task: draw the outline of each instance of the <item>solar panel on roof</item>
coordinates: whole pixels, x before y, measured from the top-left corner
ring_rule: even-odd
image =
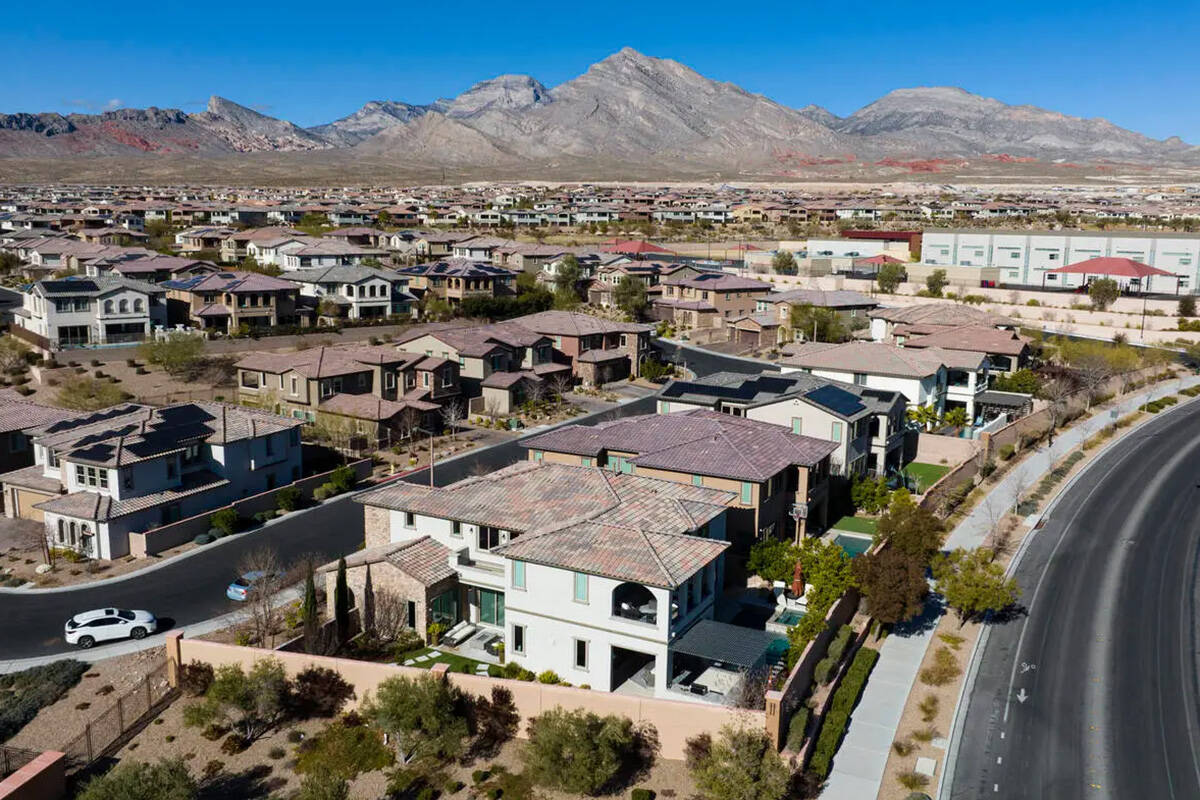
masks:
[[[866,407],[856,395],[831,385],[827,385],[808,392],[803,396],[844,416],[852,416],[866,409]]]

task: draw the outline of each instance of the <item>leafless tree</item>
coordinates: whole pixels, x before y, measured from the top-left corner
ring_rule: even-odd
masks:
[[[280,611],[275,605],[275,597],[285,585],[286,577],[284,567],[275,550],[265,547],[252,550],[238,563],[239,574],[256,573],[257,577],[252,582],[247,592],[246,611],[250,628],[260,646],[274,648],[275,630],[279,627]]]
[[[1083,385],[1086,395],[1086,409],[1090,410],[1091,403],[1099,393],[1100,389],[1111,377],[1113,373],[1112,367],[1108,360],[1101,353],[1090,353],[1077,360],[1073,366],[1076,370]]]
[[[554,375],[550,378],[550,386],[556,397],[556,402],[561,405],[565,398],[565,395],[571,391],[573,384],[573,376],[568,372],[563,371]]]
[[[420,424],[420,413],[410,407],[405,407],[395,419],[395,429],[400,441],[409,442]]]
[[[1031,480],[1027,467],[1022,467],[1011,474],[1008,480],[1009,484],[1008,495],[1011,499],[1010,507],[1014,514],[1018,513],[1018,508],[1023,496],[1030,485]]]
[[[535,407],[539,407],[545,399],[547,390],[544,381],[539,379],[530,379],[525,382],[525,395],[531,406]]]
[[[1061,379],[1053,379],[1048,381],[1041,387],[1040,394],[1048,403],[1047,410],[1050,418],[1049,437],[1052,443],[1054,432],[1065,417],[1068,401],[1072,391],[1067,382]]]
[[[484,413],[494,422],[499,415],[500,411],[500,407],[499,400],[495,398],[490,397],[485,399],[484,408]]]
[[[411,622],[408,618],[408,600],[394,591],[383,589],[376,589],[374,593],[375,597],[374,631],[375,636],[382,641],[389,642],[395,641],[406,627],[410,626]]]
[[[440,409],[440,414],[445,425],[449,429],[452,439],[456,439],[457,427],[462,421],[464,417],[464,412],[463,407],[460,401],[456,399],[448,402]]]
[[[769,674],[765,667],[761,666],[748,670],[744,673],[741,681],[726,700],[736,708],[752,710],[762,710],[765,706],[765,693],[768,687]]]

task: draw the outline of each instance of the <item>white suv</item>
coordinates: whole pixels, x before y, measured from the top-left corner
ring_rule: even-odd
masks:
[[[82,612],[69,619],[65,625],[65,638],[67,643],[87,649],[99,642],[126,638],[141,639],[157,630],[157,620],[149,611],[108,608]]]

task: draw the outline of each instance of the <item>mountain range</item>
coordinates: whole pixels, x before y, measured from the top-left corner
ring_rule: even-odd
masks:
[[[549,169],[583,178],[619,169],[653,178],[667,173],[783,175],[820,165],[881,165],[933,172],[941,162],[991,160],[1198,166],[1200,150],[1176,137],[1159,141],[1100,119],[1074,117],[1026,105],[1010,105],[951,87],[897,89],[844,118],[816,105],[793,109],[729,83],[714,81],[673,60],[648,57],[628,47],[591,66],[584,74],[551,89],[527,75],[503,75],[477,84],[460,95],[421,105],[389,100],[371,101],[349,116],[307,129],[214,95],[205,111],[189,115],[177,109],[124,109],[97,114],[20,113],[0,115],[0,158],[50,160],[77,157],[217,158],[264,153],[301,153],[293,163],[334,164],[360,159],[374,164],[514,173]]]

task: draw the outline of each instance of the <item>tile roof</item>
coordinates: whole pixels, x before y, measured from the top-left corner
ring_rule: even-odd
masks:
[[[917,305],[900,307],[881,307],[868,312],[868,316],[896,323],[921,323],[947,325],[977,325],[1015,327],[1015,320],[958,303],[926,303]]]
[[[364,493],[356,499],[364,504],[499,528],[518,534],[508,544],[493,551],[508,557],[673,589],[728,548],[728,543],[687,534],[721,515],[735,498],[734,493],[590,468],[524,461],[486,475],[439,488],[399,482]]]
[[[75,419],[83,415],[81,412],[48,406],[26,400],[0,397],[0,433],[38,428],[54,422]]]
[[[939,347],[945,349],[1018,356],[1028,348],[1027,342],[1015,331],[975,325],[968,325],[943,330],[906,339],[903,346],[916,348]]]
[[[612,321],[584,313],[558,310],[551,310],[518,317],[511,322],[540,334],[576,336],[609,333],[631,333],[648,332],[653,328],[649,325]]]
[[[779,425],[732,416],[707,409],[696,409],[677,413],[634,416],[593,425],[569,425],[518,441],[523,448],[595,456],[607,451],[636,453],[630,461],[639,466],[760,482],[764,482],[791,465],[813,466],[837,449],[836,443],[792,433]]]
[[[829,308],[849,308],[874,307],[879,305],[875,299],[859,292],[846,290],[795,289],[782,292],[773,292],[762,300],[771,303],[810,304],[816,307]]]
[[[852,372],[910,378],[923,378],[937,373],[942,366],[967,369],[979,369],[985,356],[964,351],[953,351],[935,347],[919,349],[902,347],[876,342],[851,342],[842,344],[818,343],[806,343],[789,345],[783,349],[787,356],[780,361],[780,365],[813,369],[823,369],[847,373]]]
[[[337,393],[321,401],[319,407],[323,411],[363,419],[378,421],[388,420],[407,410],[422,412],[437,410],[440,405],[419,400],[408,400],[394,401],[367,394],[355,394]]]
[[[345,557],[346,567],[351,568],[373,564],[389,563],[428,587],[445,580],[456,577],[457,573],[450,565],[451,551],[427,535],[419,538],[402,542],[391,542],[354,552]],[[316,572],[323,573],[336,571],[337,561],[322,565]]]
[[[863,410],[887,414],[896,403],[906,404],[902,394],[895,391],[878,390],[802,372],[783,373],[765,372],[759,375],[749,375],[744,373],[722,372],[691,380],[673,380],[667,383],[659,393],[660,398],[679,402],[701,404],[711,407],[722,401],[731,402],[749,408],[776,403],[791,398],[798,398],[824,409],[830,413],[852,419],[858,417]],[[856,398],[864,408],[848,413],[852,407],[846,403],[845,398],[834,398],[816,391],[826,387],[831,387]]]
[[[0,481],[6,484],[28,488],[50,494],[58,494],[63,491],[62,482],[58,479],[44,476],[44,465],[36,464],[30,466],[0,474]]]
[[[389,364],[414,364],[425,356],[406,352],[387,346],[350,345],[339,347],[317,347],[299,351],[283,353],[257,352],[248,354],[235,364],[238,368],[277,374],[293,371],[308,378],[324,378],[366,372],[370,365]]]
[[[207,273],[186,278],[166,281],[160,284],[163,288],[195,292],[264,292],[294,290],[296,286],[289,281],[259,273],[240,271],[222,271],[213,273]]]
[[[103,522],[177,501],[181,499],[217,489],[229,485],[230,481],[207,471],[201,471],[185,476],[185,482],[179,487],[127,499],[117,500],[110,496],[90,491],[80,491],[53,498],[33,505],[43,511],[83,519],[88,519]]]

